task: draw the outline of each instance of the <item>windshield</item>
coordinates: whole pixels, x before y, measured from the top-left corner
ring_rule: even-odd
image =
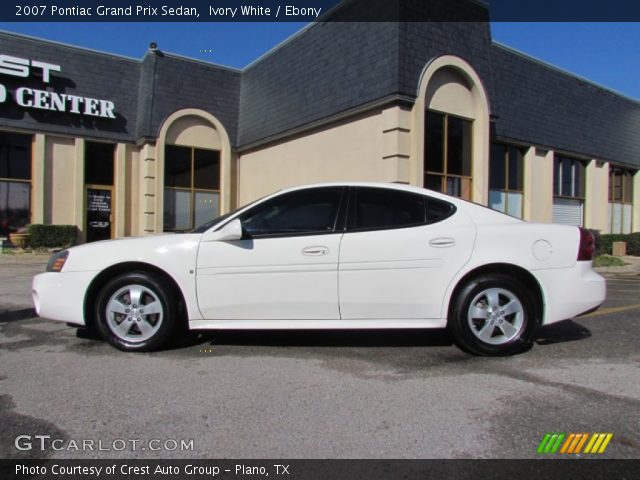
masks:
[[[210,221],[203,224],[188,233],[203,233],[213,227],[224,221],[230,217],[234,215],[241,210],[245,209],[261,201],[261,200],[266,197],[262,197],[250,203],[216,218]]]

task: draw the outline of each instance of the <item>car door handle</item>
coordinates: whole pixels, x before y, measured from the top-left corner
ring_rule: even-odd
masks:
[[[433,247],[440,248],[442,248],[451,247],[455,245],[455,240],[452,238],[446,237],[442,237],[440,238],[436,238],[429,241],[429,245]]]
[[[327,255],[330,251],[328,247],[324,246],[310,246],[302,249],[302,254],[308,256],[320,256]]]

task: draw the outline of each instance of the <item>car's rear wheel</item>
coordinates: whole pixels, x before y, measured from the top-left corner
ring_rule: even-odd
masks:
[[[167,344],[176,329],[177,319],[177,303],[171,289],[165,280],[159,276],[148,272],[134,272],[120,275],[109,281],[99,292],[95,306],[98,331],[103,338],[117,348],[127,351],[147,351],[159,349]]]
[[[478,355],[512,355],[529,348],[536,325],[534,299],[521,282],[514,278],[497,274],[487,274],[473,279],[464,286],[457,296],[449,322],[449,327],[458,345],[465,350]]]

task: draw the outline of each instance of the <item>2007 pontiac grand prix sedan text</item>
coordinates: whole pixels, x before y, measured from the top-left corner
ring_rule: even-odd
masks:
[[[303,329],[448,328],[459,346],[472,353],[483,355],[514,354],[529,346],[535,327],[567,319],[598,307],[605,300],[605,280],[591,269],[595,241],[588,231],[570,226],[528,223],[466,201],[416,187],[392,184],[360,183],[333,183],[293,188],[281,191],[219,218],[191,232],[113,240],[77,246],[52,255],[47,271],[33,278],[33,300],[39,316],[96,329],[104,339],[121,350],[144,351],[161,348],[187,323],[190,329]]]

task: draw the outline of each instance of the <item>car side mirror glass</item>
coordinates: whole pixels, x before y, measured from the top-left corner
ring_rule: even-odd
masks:
[[[219,229],[215,231],[206,233],[203,238],[203,241],[231,241],[238,240],[242,239],[243,235],[243,231],[241,221],[236,218]]]

